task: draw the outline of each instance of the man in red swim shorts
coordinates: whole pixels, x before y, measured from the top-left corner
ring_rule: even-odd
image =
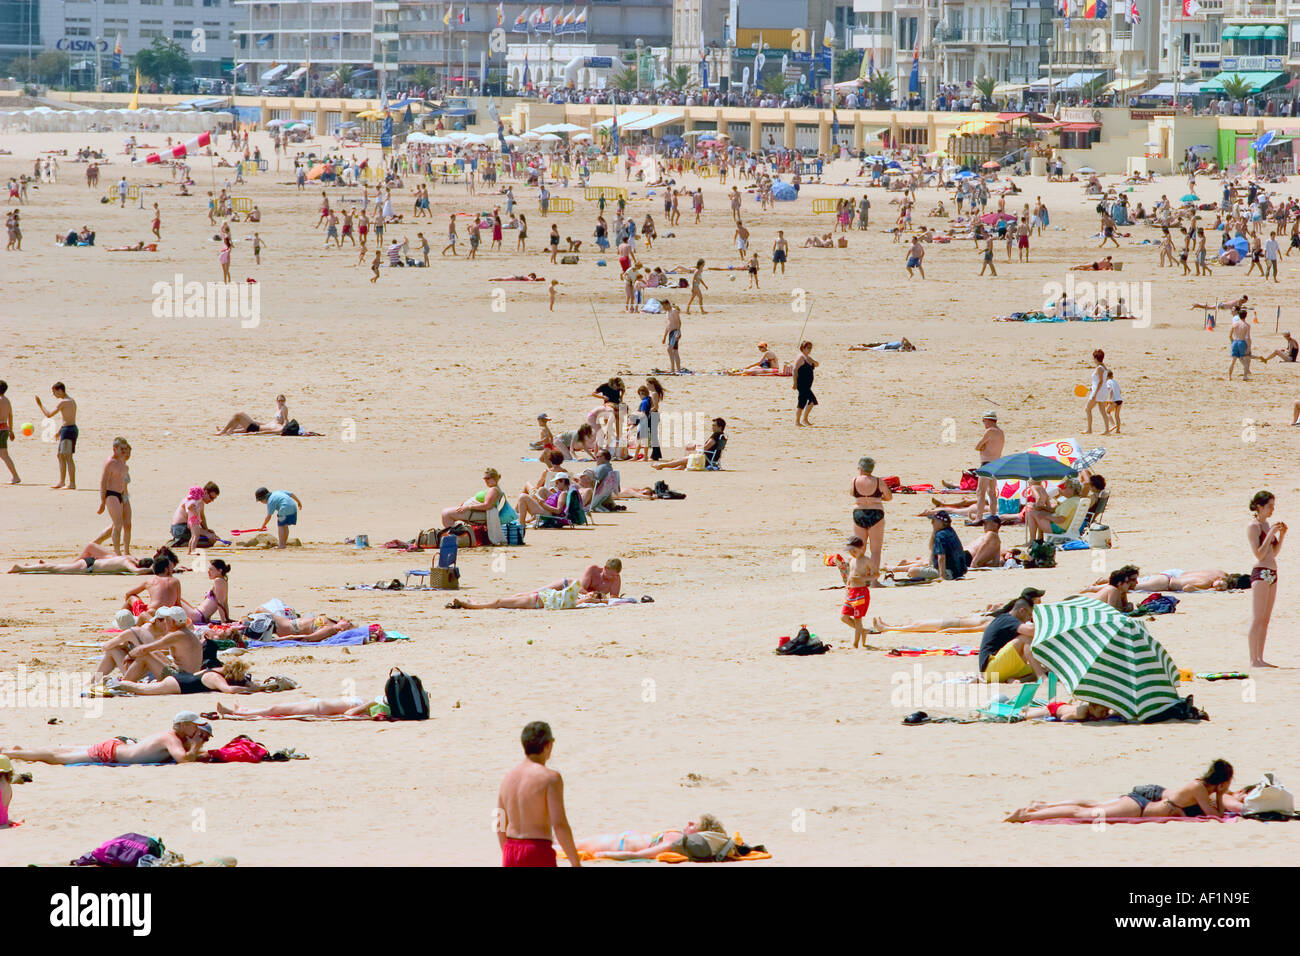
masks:
[[[848,560],[837,556],[836,562],[847,587],[847,594],[841,610],[841,620],[854,630],[854,648],[867,645],[866,634],[862,624],[870,606],[870,594],[871,566],[865,550],[865,545],[861,538],[855,536],[847,542]]]
[[[563,782],[560,774],[544,766],[551,755],[554,739],[548,723],[536,721],[524,726],[521,736],[525,759],[505,775],[499,791],[496,827],[504,867],[557,867],[557,858],[552,843],[552,834],[566,854],[571,866],[580,866],[579,856],[563,805]]]

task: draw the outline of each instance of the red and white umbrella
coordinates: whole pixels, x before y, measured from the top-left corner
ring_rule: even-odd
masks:
[[[196,152],[201,148],[210,145],[212,135],[208,132],[204,132],[193,138],[175,146],[163,153],[153,153],[142,159],[138,158],[134,160],[134,164],[158,164],[167,159],[182,159],[191,153]]]

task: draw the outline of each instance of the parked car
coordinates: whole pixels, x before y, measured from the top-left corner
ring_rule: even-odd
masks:
[[[245,82],[236,84],[235,90],[236,95],[247,96],[253,96],[258,95],[258,87],[254,84]]]
[[[280,97],[290,95],[289,88],[283,85],[271,85],[262,87],[261,94],[267,96],[275,96]]]

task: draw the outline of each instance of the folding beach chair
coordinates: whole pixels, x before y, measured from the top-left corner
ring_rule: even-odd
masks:
[[[1070,522],[1065,531],[1060,534],[1045,533],[1042,538],[1047,542],[1057,546],[1080,539],[1087,514],[1087,510],[1081,500],[1076,507]]]

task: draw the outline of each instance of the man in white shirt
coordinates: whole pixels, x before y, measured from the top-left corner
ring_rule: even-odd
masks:
[[[1276,284],[1278,280],[1279,249],[1275,232],[1270,232],[1268,240],[1264,244],[1263,250],[1266,261],[1265,280],[1271,274]]]

